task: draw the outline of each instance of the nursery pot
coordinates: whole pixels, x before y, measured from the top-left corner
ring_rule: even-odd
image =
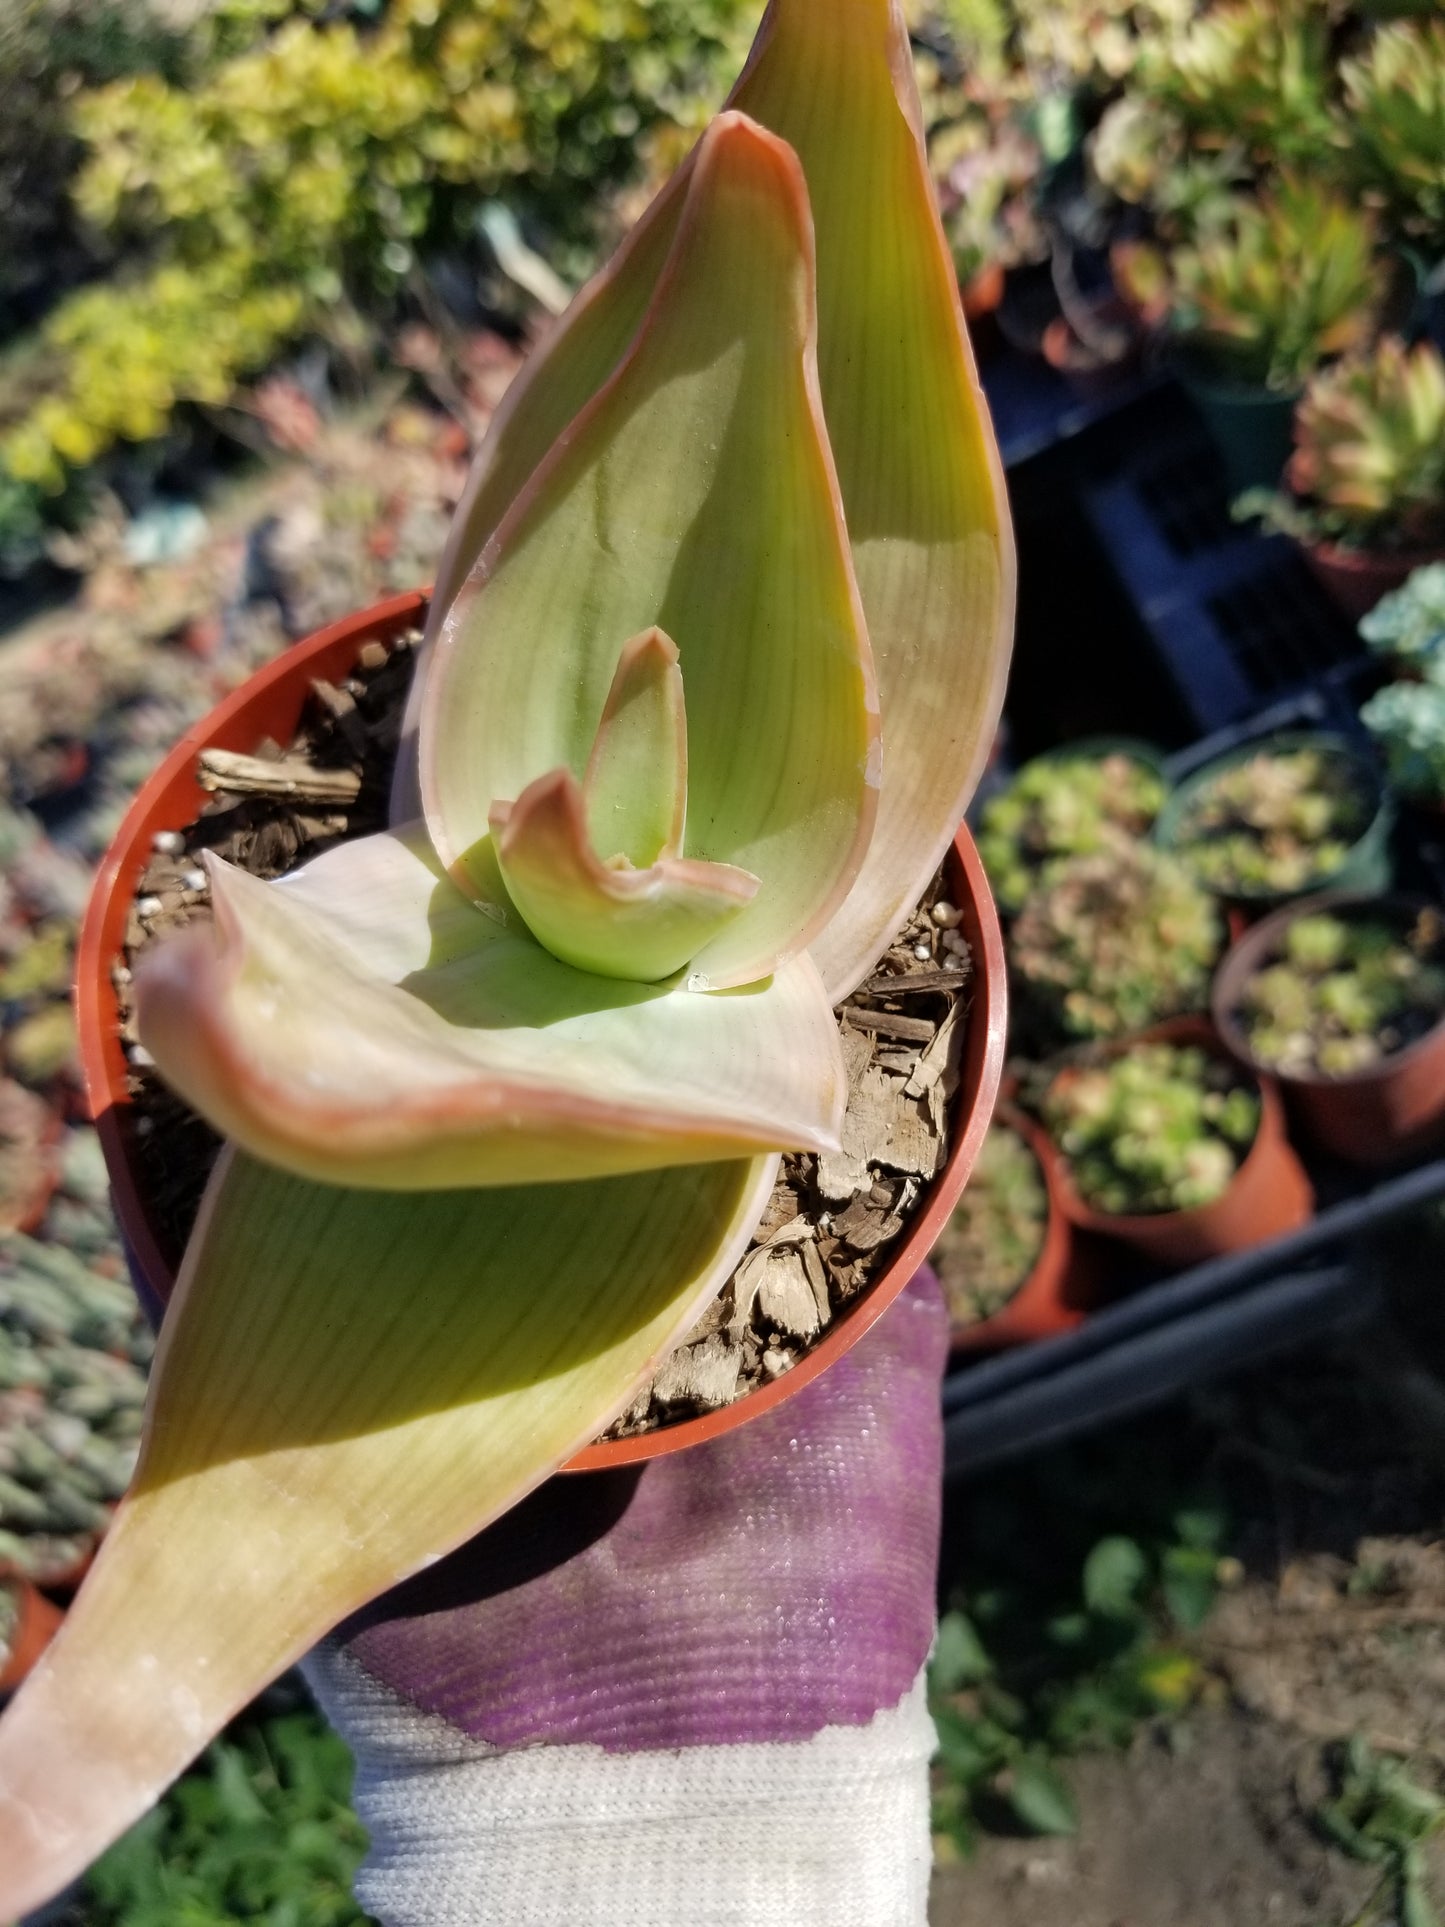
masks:
[[[1345,616],[1355,623],[1368,613],[1384,595],[1400,587],[1415,569],[1443,559],[1440,551],[1413,551],[1401,553],[1376,553],[1323,542],[1302,545],[1302,554],[1313,575]]]
[[[1366,827],[1335,871],[1310,882],[1305,888],[1311,891],[1327,888],[1374,894],[1389,888],[1393,869],[1390,844],[1394,815],[1393,803],[1371,759],[1339,736],[1317,731],[1289,731],[1266,736],[1241,745],[1197,769],[1182,780],[1167,799],[1153,832],[1159,846],[1176,853],[1184,815],[1198,793],[1220,773],[1261,753],[1284,753],[1308,749],[1327,749],[1348,759],[1357,777],[1361,793],[1374,807]],[[1255,909],[1273,907],[1299,896],[1302,892],[1252,891],[1239,890],[1228,893],[1228,900]]]
[[[1000,261],[994,260],[987,263],[962,284],[960,292],[963,311],[967,322],[976,323],[994,314],[1003,298],[1005,283],[1005,271]]]
[[[416,592],[387,600],[299,642],[259,672],[184,736],[139,792],[101,865],[82,929],[77,964],[77,1012],[86,1089],[110,1175],[116,1214],[139,1287],[163,1305],[175,1282],[151,1204],[137,1174],[124,1121],[130,1101],[112,970],[121,957],[134,889],[149,859],[155,834],[190,826],[208,798],[197,782],[196,758],[205,747],[249,753],[267,738],[283,744],[292,738],[314,677],[340,682],[350,673],[366,643],[390,640],[425,622],[427,597]],[[886,1264],[795,1369],[716,1412],[635,1437],[593,1444],[574,1457],[567,1470],[598,1469],[643,1460],[724,1434],[793,1396],[851,1348],[899,1294],[924,1260],[966,1182],[986,1132],[1002,1073],[1007,1018],[1006,975],[1001,930],[980,862],[967,829],[959,829],[949,860],[949,890],[974,959],[974,988],[948,1161]]]
[[[1230,499],[1252,487],[1272,487],[1277,484],[1291,452],[1294,413],[1299,391],[1283,393],[1211,379],[1186,364],[1179,369],[1181,382],[1212,437],[1224,465],[1226,486]]]
[[[1225,1192],[1209,1204],[1173,1212],[1141,1214],[1107,1214],[1090,1207],[1076,1188],[1065,1156],[1049,1139],[1047,1149],[1060,1206],[1077,1229],[1113,1238],[1175,1271],[1282,1236],[1306,1223],[1314,1211],[1314,1194],[1308,1178],[1286,1138],[1284,1107],[1274,1079],[1255,1073],[1261,1100],[1260,1122],[1254,1140]],[[1179,1017],[1102,1047],[1097,1055],[1108,1060],[1139,1044],[1154,1042],[1200,1046],[1222,1060],[1230,1055],[1216,1030],[1202,1017]],[[1065,1067],[1055,1084],[1073,1074]]]
[[[1048,1199],[1044,1242],[1033,1268],[1008,1300],[989,1317],[952,1330],[950,1344],[954,1356],[1048,1338],[1076,1328],[1096,1301],[1097,1269],[1087,1242],[1076,1237],[1074,1227],[1061,1202],[1057,1182],[1057,1163],[1044,1131],[1035,1120],[1009,1103],[1000,1103],[994,1117],[1023,1137],[1041,1167]]]
[[[1279,1082],[1302,1127],[1323,1148],[1348,1161],[1368,1165],[1387,1164],[1418,1151],[1445,1134],[1445,1019],[1444,1015],[1425,1036],[1373,1066],[1348,1076],[1267,1074]],[[1304,915],[1365,909],[1378,914],[1411,914],[1427,907],[1424,899],[1333,891],[1294,902],[1253,926],[1228,952],[1216,975],[1212,998],[1215,1025],[1230,1050],[1242,1063],[1263,1075],[1236,1014],[1248,979],[1280,953],[1288,926]]]
[[[17,1598],[17,1623],[7,1652],[0,1649],[0,1695],[16,1688],[32,1669],[58,1629],[63,1617],[62,1609],[44,1596],[28,1580],[13,1582]]]

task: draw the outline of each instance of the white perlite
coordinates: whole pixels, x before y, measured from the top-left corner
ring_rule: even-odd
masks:
[[[927,1763],[935,1743],[921,1676],[903,1701],[863,1726],[830,1728],[805,1741],[612,1754],[595,1745],[545,1745],[498,1751],[468,1740],[438,1717],[409,1711],[337,1649],[324,1647],[307,1664],[311,1684],[358,1754],[355,1803],[372,1839],[357,1885],[357,1901],[386,1927],[783,1927],[925,1927],[930,1863]]]

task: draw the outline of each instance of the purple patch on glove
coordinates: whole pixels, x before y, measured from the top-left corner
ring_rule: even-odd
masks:
[[[570,1476],[552,1482],[504,1522],[412,1584],[386,1596],[341,1632],[349,1657],[401,1700],[497,1747],[587,1741],[615,1752],[805,1738],[827,1726],[861,1724],[902,1699],[923,1665],[933,1632],[941,1483],[939,1387],[948,1338],[938,1281],[927,1268],[845,1358],[784,1406],[715,1442],[649,1462],[639,1474]]]

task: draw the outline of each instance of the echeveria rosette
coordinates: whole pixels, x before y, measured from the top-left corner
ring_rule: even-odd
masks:
[[[138,1478],[58,1643],[0,1725],[0,1915],[25,1912],[58,1889],[153,1799],[233,1711],[351,1610],[497,1517],[607,1423],[720,1289],[741,1256],[773,1185],[776,1148],[834,1143],[844,1097],[831,1008],[885,945],[945,847],[986,746],[1002,688],[1013,589],[1006,507],[923,160],[902,19],[892,0],[774,1],[735,105],[713,128],[674,187],[538,357],[481,463],[487,514],[464,519],[420,683],[419,779],[392,833],[342,848],[275,887],[215,867],[216,929],[156,952],[139,993],[144,1036],[169,1079],[236,1140],[211,1183],[167,1320]],[[880,749],[864,613],[880,642],[885,784],[875,835]]]

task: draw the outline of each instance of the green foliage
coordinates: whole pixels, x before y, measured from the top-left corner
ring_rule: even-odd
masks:
[[[86,1881],[86,1927],[210,1927],[241,1920],[277,1927],[365,1927],[366,1918],[351,1899],[351,1881],[365,1847],[365,1833],[349,1806],[352,1763],[344,1743],[311,1714],[296,1713],[243,1727],[211,1747],[198,1768],[175,1786],[165,1800],[93,1867]]]
[[[1287,473],[1289,493],[1246,496],[1239,512],[1262,512],[1267,522],[1307,541],[1327,540],[1374,550],[1429,550],[1445,544],[1445,360],[1430,341],[1408,348],[1399,338],[1387,337],[1365,354],[1350,357],[1313,377],[1295,414],[1295,448]]]
[[[984,1829],[1000,1824],[1042,1835],[1076,1832],[1080,1817],[1061,1761],[1080,1751],[1127,1745],[1143,1724],[1177,1719],[1204,1691],[1207,1676],[1178,1637],[1202,1626],[1218,1594],[1223,1518],[1207,1506],[1181,1506],[1167,1512],[1157,1537],[1139,1538],[1111,1531],[1089,1546],[1065,1583],[1056,1587],[1035,1571],[1016,1571],[1017,1551],[983,1562],[980,1576],[942,1618],[929,1671],[930,1704],[938,1734],[933,1820],[936,1839],[948,1854],[971,1856]],[[1075,1514],[1058,1534],[1044,1528],[1040,1544],[1055,1549],[1096,1524],[1099,1512],[1077,1488],[1064,1495]],[[1132,1493],[1135,1516],[1148,1517],[1144,1494]],[[1017,1545],[1017,1511],[1005,1508],[1011,1539]]]
[[[1271,165],[1314,165],[1331,131],[1327,103],[1331,78],[1328,12],[1314,0],[1226,0],[1205,10],[1185,31],[1150,45],[1142,77],[1148,91],[1169,104],[1199,138],[1220,147],[1241,138]]]
[[[1059,859],[1120,848],[1148,833],[1163,806],[1168,787],[1158,771],[1121,748],[1096,755],[1063,753],[1032,760],[982,809],[978,846],[997,900],[1004,911],[1017,912],[1031,890]]]
[[[1340,68],[1346,120],[1345,153],[1355,179],[1380,196],[1405,232],[1436,253],[1445,250],[1445,21],[1423,21],[1388,23],[1378,28],[1362,57],[1343,61]]]
[[[1342,746],[1325,745],[1260,751],[1222,763],[1202,777],[1184,802],[1169,830],[1169,844],[1199,880],[1221,894],[1244,898],[1294,894],[1323,883],[1338,871],[1369,826],[1378,806],[1357,758]]]
[[[931,1259],[943,1286],[955,1330],[985,1319],[1001,1308],[1029,1275],[1043,1247],[1048,1211],[1047,1193],[1037,1159],[1021,1135],[996,1121],[990,1127],[965,1193],[943,1229]]]
[[[1360,347],[1372,337],[1384,288],[1374,222],[1369,212],[1306,175],[1282,181],[1256,198],[1237,196],[1228,212],[1189,246],[1179,248],[1169,261],[1173,280],[1171,327],[1187,351],[1219,378],[1284,390],[1296,388],[1322,361]]]
[[[1045,1015],[1069,1036],[1089,1038],[1122,1035],[1165,1017],[1202,1007],[1223,939],[1222,923],[1212,898],[1176,859],[1144,846],[1063,860],[1028,898],[1014,926],[1010,946],[1011,967]]]
[[[1045,1123],[1068,1160],[1075,1186],[1088,1205],[1111,1215],[1162,1213],[1199,1207],[1213,1202],[1226,1190],[1258,1130],[1261,1103],[1232,1066],[1200,1048],[1141,1043],[1095,1068],[1071,1067],[1060,1074],[1045,1097]]]
[[[1337,1786],[1332,1796],[1317,1809],[1316,1821],[1326,1838],[1354,1860],[1381,1868],[1378,1885],[1350,1927],[1393,1920],[1400,1927],[1438,1927],[1439,1916],[1430,1899],[1423,1847],[1445,1824],[1445,1799],[1413,1777],[1406,1763],[1381,1757],[1358,1734],[1343,1747],[1336,1762]]]
[[[82,213],[102,233],[152,262],[119,285],[73,296],[51,318],[44,336],[54,364],[45,393],[19,410],[0,388],[0,465],[16,481],[54,492],[118,441],[158,435],[180,403],[218,404],[304,330],[356,328],[356,314],[385,316],[434,251],[477,252],[476,219],[482,204],[497,197],[575,241],[587,239],[600,191],[626,177],[649,136],[696,122],[718,97],[756,7],[745,0],[397,0],[375,26],[263,2],[223,8],[213,44],[230,50],[202,78],[180,85],[156,73],[135,74],[79,95],[73,121],[89,152],[75,190]]]
[[[1403,795],[1436,808],[1445,802],[1445,688],[1431,681],[1423,684],[1398,682],[1387,685],[1361,706],[1360,717],[1384,756],[1391,784]]]
[[[1440,918],[1432,910],[1410,920],[1318,914],[1301,917],[1288,928],[1283,954],[1255,974],[1245,986],[1239,1016],[1255,1056],[1286,1075],[1319,1074],[1338,1077],[1358,1072],[1416,1041],[1438,1021],[1445,1008],[1445,947]]]
[[[1373,652],[1430,672],[1432,665],[1445,655],[1445,563],[1435,563],[1415,569],[1400,588],[1384,596],[1359,623],[1359,634]]]

